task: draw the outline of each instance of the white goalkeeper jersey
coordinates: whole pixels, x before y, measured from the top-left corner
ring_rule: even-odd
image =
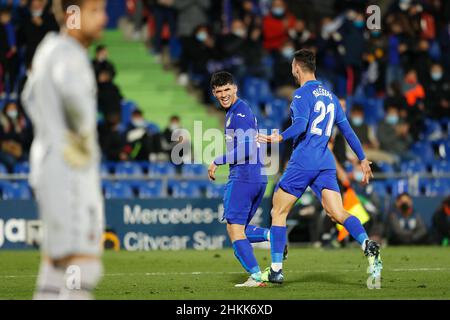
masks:
[[[50,158],[57,164],[58,169],[70,170],[69,166],[64,165],[63,151],[68,142],[67,137],[68,130],[91,136],[91,148],[93,155],[84,172],[94,172],[98,170],[100,155],[97,139],[97,131],[96,124],[97,112],[96,83],[93,69],[86,49],[73,38],[66,35],[55,33],[49,33],[40,44],[33,59],[32,70],[29,75],[22,97],[23,104],[33,124],[35,137],[30,152],[30,183],[33,187],[38,178],[46,179],[39,174],[43,164]]]

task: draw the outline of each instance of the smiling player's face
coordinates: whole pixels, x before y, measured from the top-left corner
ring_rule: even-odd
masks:
[[[223,86],[217,87],[213,90],[213,94],[215,97],[219,102],[223,108],[227,109],[231,107],[237,99],[237,86],[232,84],[228,84]]]

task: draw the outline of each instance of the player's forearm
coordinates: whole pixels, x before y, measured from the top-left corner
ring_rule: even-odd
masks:
[[[293,138],[299,136],[305,132],[307,127],[307,120],[303,118],[297,118],[294,123],[282,133],[280,134],[283,138],[283,140],[288,140]]]
[[[364,151],[360,141],[356,135],[354,131],[347,120],[346,120],[337,124],[339,128],[339,129],[344,136],[351,148],[355,153],[360,161],[364,160],[366,157],[364,153]]]
[[[254,156],[257,151],[257,147],[255,142],[245,141],[247,142],[238,143],[236,147],[227,153],[216,158],[215,158],[214,162],[216,165],[233,164],[237,164],[242,163],[246,160]]]

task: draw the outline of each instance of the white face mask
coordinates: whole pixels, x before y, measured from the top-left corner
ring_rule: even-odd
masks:
[[[233,33],[234,35],[238,37],[243,38],[245,37],[245,30],[243,29],[236,29],[238,30],[234,30]]]
[[[172,131],[174,131],[180,128],[180,125],[177,123],[172,123],[171,125],[170,123],[169,129]]]
[[[18,116],[18,111],[16,110],[11,110],[7,112],[8,117],[10,117],[12,119],[16,119]]]
[[[137,128],[142,128],[146,127],[146,121],[143,119],[134,119],[133,121],[132,119],[132,124]]]
[[[33,18],[40,17],[42,16],[43,12],[43,10],[41,9],[39,10],[33,10],[32,9],[31,14]]]

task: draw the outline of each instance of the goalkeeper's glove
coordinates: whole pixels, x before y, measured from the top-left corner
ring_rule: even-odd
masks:
[[[66,162],[72,167],[76,169],[81,169],[87,166],[91,160],[93,155],[92,144],[92,137],[89,135],[81,134],[77,134],[69,131],[66,135],[67,144],[64,148],[63,155]]]

